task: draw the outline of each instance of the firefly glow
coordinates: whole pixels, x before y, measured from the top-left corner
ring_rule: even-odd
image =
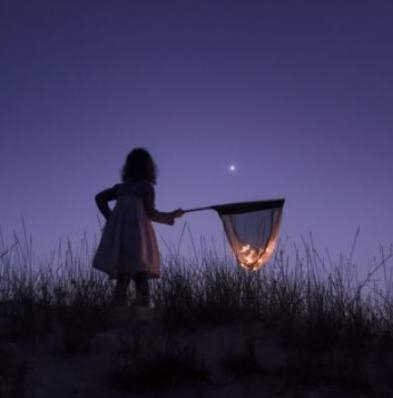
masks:
[[[224,214],[220,215],[228,241],[240,267],[248,271],[254,272],[267,264],[273,254],[278,239],[282,208],[263,209],[270,212],[270,223],[264,222],[265,227],[261,228],[261,223],[258,230],[265,231],[265,236],[255,237],[259,239],[250,239],[250,236],[244,235],[239,235],[242,231],[237,229],[239,218],[245,213],[231,214]]]
[[[246,245],[242,246],[240,250],[237,252],[237,256],[240,266],[250,271],[255,271],[265,264],[268,259],[272,253],[275,242],[271,242],[265,249],[266,250],[260,249],[254,249],[249,246],[251,245]]]

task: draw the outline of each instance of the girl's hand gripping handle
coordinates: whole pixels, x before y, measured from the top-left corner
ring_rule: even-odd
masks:
[[[175,210],[172,213],[173,217],[175,218],[179,218],[183,216],[185,212],[184,211],[183,209],[179,208]]]

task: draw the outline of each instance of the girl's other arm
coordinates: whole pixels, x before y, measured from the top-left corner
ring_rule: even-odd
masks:
[[[98,208],[106,220],[108,220],[112,212],[108,204],[108,202],[116,199],[116,191],[114,187],[107,189],[100,192],[95,196],[95,201]]]
[[[184,213],[179,209],[173,212],[162,212],[158,211],[155,207],[155,192],[153,186],[149,185],[149,189],[148,187],[147,192],[144,196],[143,194],[143,199],[145,211],[147,215],[152,221],[165,224],[172,225],[174,224],[175,218],[179,217]]]

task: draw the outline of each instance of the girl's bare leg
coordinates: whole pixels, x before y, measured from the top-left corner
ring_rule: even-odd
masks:
[[[136,274],[135,279],[136,297],[136,301],[134,302],[138,305],[147,306],[147,308],[150,304],[150,292],[148,278],[147,273],[143,272]]]
[[[119,274],[118,278],[117,279],[116,284],[113,295],[113,303],[119,305],[126,305],[127,303],[127,292],[130,281],[130,275],[128,274]]]

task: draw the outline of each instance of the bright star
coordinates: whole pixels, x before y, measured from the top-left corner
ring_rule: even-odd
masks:
[[[228,167],[228,172],[232,174],[236,173],[237,169],[237,166],[234,164],[230,164]]]

